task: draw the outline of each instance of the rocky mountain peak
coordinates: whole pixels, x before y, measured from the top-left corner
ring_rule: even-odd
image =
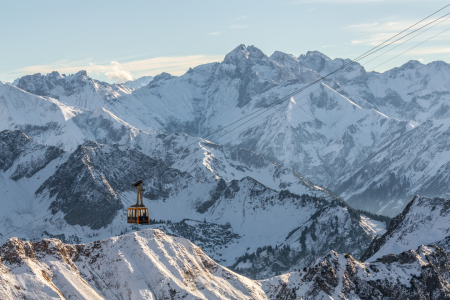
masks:
[[[60,72],[54,71],[46,75],[42,75],[39,73],[32,75],[26,75],[19,79],[17,86],[18,87],[28,92],[42,96],[48,96],[59,99],[61,95],[61,88],[63,92],[62,94],[68,96],[74,94],[81,88],[86,85],[88,80],[90,79],[87,75],[86,71],[83,70],[69,76],[58,74]]]
[[[254,46],[250,46],[246,47],[245,45],[241,44],[232,51],[225,56],[223,63],[228,64],[235,65],[243,71],[242,68],[246,67],[250,64],[261,64],[261,60],[267,60],[268,58],[261,50]]]
[[[422,63],[416,60],[411,60],[401,66],[399,69],[401,70],[414,69],[424,65]]]
[[[247,48],[244,44],[242,44],[238,46],[233,50],[226,55],[223,62],[229,64],[233,64],[237,61],[241,60],[242,59],[248,59],[250,54],[249,50]]]
[[[396,255],[386,255],[375,262],[363,263],[355,259],[350,254],[338,254],[334,251],[330,251],[318,257],[308,267],[289,274],[278,276],[262,281],[263,287],[270,299],[295,299],[299,296],[306,299],[400,299],[449,299],[448,292],[450,285],[448,281],[449,271],[447,266],[450,262],[448,254],[441,248],[434,246],[421,246],[415,250],[409,250]]]
[[[144,230],[86,244],[66,244],[57,239],[47,239],[37,242],[22,241],[16,238],[10,240],[0,247],[0,254],[2,258],[0,262],[0,281],[10,283],[0,286],[0,299],[48,299],[52,298],[103,299],[223,299],[268,300],[259,283],[237,274],[215,262],[199,248],[187,240],[166,235],[160,230],[146,229]]]
[[[298,58],[314,57],[318,57],[323,59],[327,61],[331,61],[331,59],[329,57],[322,53],[316,50],[312,51],[308,51],[305,55],[302,55]]]
[[[309,68],[315,71],[320,73],[321,71],[325,69],[327,62],[333,61],[329,58],[329,57],[325,55],[318,51],[309,51],[305,54],[300,55],[298,59],[303,66],[307,68]]]
[[[75,75],[77,77],[81,77],[88,76],[86,70],[82,70],[78,71]]]
[[[170,79],[174,77],[176,77],[168,73],[164,72],[162,72],[162,73],[158,75],[153,78],[152,83],[156,82]]]
[[[297,58],[291,54],[289,54],[279,51],[275,51],[269,58],[275,61],[281,65],[292,69],[297,69],[298,72],[300,66],[298,58]]]

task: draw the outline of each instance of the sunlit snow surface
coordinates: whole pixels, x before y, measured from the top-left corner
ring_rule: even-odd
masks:
[[[2,299],[26,297],[28,299],[67,299],[71,298],[82,299],[227,299],[268,299],[261,288],[261,284],[237,274],[219,265],[203,253],[201,249],[184,239],[170,237],[158,230],[150,229],[84,245],[65,245],[57,240],[47,240],[34,244],[13,239],[1,248],[2,259],[0,280],[4,283],[0,287],[0,295]]]
[[[450,285],[446,279],[450,274],[448,268],[441,267],[449,263],[448,253],[435,246],[421,246],[398,255],[386,256],[375,262],[361,262],[349,255],[329,251],[317,257],[305,268],[257,282],[237,274],[215,262],[199,248],[185,239],[171,237],[158,230],[149,229],[87,244],[70,245],[53,238],[33,243],[13,238],[0,247],[1,260],[0,267],[0,298],[5,299],[140,299],[234,299],[238,300],[279,299],[360,299],[368,296],[372,299],[385,299],[394,295],[401,299],[414,296],[433,295],[439,299],[447,297]]]

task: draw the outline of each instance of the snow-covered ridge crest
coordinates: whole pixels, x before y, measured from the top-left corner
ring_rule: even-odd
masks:
[[[9,283],[0,285],[0,294],[2,298],[16,298],[25,297],[31,299],[51,299],[59,297],[89,299],[236,299],[268,299],[261,288],[261,284],[237,274],[217,264],[200,249],[185,239],[171,237],[158,230],[147,229],[142,231],[87,244],[67,245],[56,239],[34,242],[23,242],[14,237],[0,248],[1,258],[0,266],[2,270],[0,280]]]
[[[306,268],[261,281],[250,280],[216,263],[188,240],[168,236],[158,230],[149,229],[86,244],[69,245],[55,239],[45,239],[39,242],[28,242],[13,238],[0,247],[0,294],[2,298],[54,299],[67,298],[97,299],[209,299],[263,300],[327,299],[413,299],[423,297],[431,299],[448,299],[450,295],[449,272],[450,258],[445,250],[436,246],[421,246],[416,249],[403,252],[398,255],[387,255],[371,263],[360,262],[348,254],[340,254],[330,251],[316,258]]]
[[[432,198],[415,196],[406,207],[401,214],[392,219],[389,229],[385,234],[374,239],[371,245],[361,259],[367,261],[372,261],[388,254],[396,254],[409,249],[414,249],[422,244],[437,244],[450,235],[450,231],[449,227],[450,221],[450,200],[438,197]]]

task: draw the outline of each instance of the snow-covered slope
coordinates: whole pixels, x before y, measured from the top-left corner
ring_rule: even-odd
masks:
[[[45,96],[57,99],[61,102],[73,106],[79,107],[90,110],[102,107],[108,108],[106,105],[113,103],[115,99],[121,95],[129,94],[132,90],[123,85],[111,85],[107,83],[98,81],[88,77],[86,71],[80,71],[75,74],[66,76],[55,71],[46,75],[37,74],[24,76],[18,82],[17,87],[31,93],[41,96]]]
[[[301,194],[320,190],[301,176],[290,170],[283,168],[248,150],[231,147],[225,147],[183,134],[161,134],[156,131],[146,132],[130,125],[105,108],[101,107],[90,110],[67,105],[56,99],[34,95],[9,85],[2,85],[0,89],[1,96],[0,101],[1,128],[11,130],[21,130],[38,143],[59,147],[71,153],[81,144],[87,141],[94,141],[98,143],[119,144],[133,147],[145,154],[163,161],[169,165],[176,163],[173,167],[190,173],[202,181],[214,180],[222,178],[228,181],[249,176],[276,190],[288,189],[296,193]]]
[[[8,195],[3,201],[2,232],[12,232],[22,238],[37,239],[44,237],[57,237],[67,242],[91,241],[99,237],[103,238],[138,229],[125,223],[125,209],[135,202],[135,191],[130,184],[142,178],[146,184],[145,203],[149,210],[151,219],[165,222],[151,226],[175,235],[192,238],[193,242],[203,246],[210,256],[230,267],[244,253],[256,251],[258,247],[292,244],[292,249],[299,249],[296,259],[284,266],[282,270],[290,270],[295,266],[307,264],[317,253],[329,250],[333,247],[360,256],[370,243],[376,232],[386,230],[383,222],[367,222],[366,217],[348,207],[341,201],[329,202],[332,198],[327,191],[313,186],[301,177],[282,169],[251,152],[246,154],[255,155],[254,167],[260,164],[275,175],[271,182],[280,184],[289,179],[292,189],[303,191],[302,195],[293,194],[278,185],[278,190],[271,189],[252,178],[247,176],[227,182],[222,178],[209,178],[205,181],[200,181],[187,172],[168,167],[162,161],[153,159],[134,148],[121,145],[104,145],[87,141],[72,153],[47,158],[51,163],[38,173],[31,173],[15,182],[10,175],[15,171],[10,166],[3,174],[3,194]],[[12,136],[20,135],[35,147],[39,146],[17,131],[3,133],[6,139],[4,150],[8,157],[23,150],[20,143],[16,143]],[[16,205],[15,190],[19,187],[22,196],[21,205]],[[258,270],[258,276],[275,274],[275,270]],[[7,151],[8,141],[13,142],[19,150]],[[13,160],[18,165],[27,164],[15,155]],[[239,151],[229,156],[238,162]],[[32,220],[36,221],[31,227],[23,226]],[[307,237],[306,249],[304,243],[300,236]],[[351,241],[341,239],[347,236]],[[38,156],[34,160],[44,160]],[[2,235],[3,240],[10,235]],[[237,176],[243,176],[244,170]]]
[[[131,80],[123,83],[125,86],[131,89],[137,89],[149,84],[153,79],[155,77],[149,76],[144,76],[137,79]]]
[[[337,88],[339,92],[349,96],[362,107],[376,109],[392,117],[407,120],[412,120],[416,122],[421,123],[431,119],[442,119],[450,117],[449,111],[450,87],[450,65],[442,61],[436,61],[425,65],[417,61],[410,61],[400,67],[382,73],[372,72],[367,73],[353,80],[348,82]]]
[[[186,240],[165,235],[162,231],[149,229],[87,244],[69,245],[56,239],[28,242],[13,238],[0,247],[0,298],[5,299],[155,299],[252,299],[284,299],[288,300],[307,299],[450,299],[449,270],[450,258],[445,250],[436,246],[424,246],[395,255],[387,255],[374,262],[366,263],[358,261],[348,254],[341,254],[331,251],[320,256],[303,269],[261,281],[255,281],[237,274],[213,261],[198,247]]]
[[[297,227],[293,229],[274,247],[270,244],[260,247],[253,252],[249,252],[242,256],[233,264],[232,269],[251,278],[263,279],[295,269],[299,269],[305,266],[318,255],[325,253],[331,249],[343,253],[351,253],[358,258],[366,251],[367,243],[374,236],[385,232],[386,225],[383,219],[371,219],[355,210],[339,200],[334,200],[330,204],[322,206],[308,217]]]
[[[237,274],[219,265],[210,258],[199,248],[186,240],[165,235],[162,231],[149,229],[87,244],[72,245],[64,244],[57,239],[45,240],[35,243],[21,241],[17,238],[11,239],[0,248],[1,258],[0,267],[2,271],[0,275],[0,295],[2,299],[153,299],[249,299],[268,299],[261,288],[261,284]]]
[[[336,181],[332,187],[348,201],[354,207],[392,216],[399,214],[413,196],[417,194],[422,196],[431,197],[438,195],[446,198],[450,198],[450,191],[448,183],[450,179],[450,119],[430,120],[413,129],[390,142],[378,146],[362,165],[354,171]]]
[[[128,186],[136,174],[150,185],[146,194],[154,219],[175,222],[156,225],[174,234],[183,235],[190,229],[201,239],[199,222],[205,221],[211,229],[229,228],[227,248],[204,248],[211,256],[229,266],[238,258],[258,252],[258,247],[290,247],[291,260],[286,264],[280,256],[241,261],[234,267],[269,275],[303,264],[319,252],[343,246],[339,236],[349,234],[351,250],[341,249],[360,255],[365,241],[383,232],[383,225],[347,208],[342,204],[330,203],[335,196],[323,186],[335,190],[357,208],[393,215],[400,211],[415,192],[429,197],[448,194],[448,122],[446,106],[450,89],[445,81],[448,65],[441,63],[425,65],[411,63],[382,74],[365,72],[362,66],[355,64],[269,110],[247,123],[238,120],[291,93],[349,61],[341,59],[331,59],[316,50],[298,57],[277,51],[270,57],[255,47],[240,45],[226,56],[223,62],[198,66],[178,77],[165,73],[156,76],[149,84],[137,89],[95,81],[82,71],[68,76],[54,72],[46,75],[36,74],[19,79],[16,86],[0,83],[0,129],[19,130],[38,143],[57,147],[67,151],[34,171],[20,158],[14,159],[25,175],[14,181],[14,166],[3,171],[3,195],[12,195],[19,189],[27,213],[14,212],[13,216],[5,216],[4,229],[12,230],[51,211],[52,215],[36,227],[24,229],[22,237],[33,238],[62,235],[66,241],[90,241],[98,235],[104,238],[130,230],[123,222],[124,209],[134,201],[134,191]],[[228,134],[210,134],[232,122],[240,128]],[[5,207],[12,205],[13,196],[8,196]],[[307,202],[305,207],[299,206],[299,197]],[[294,258],[296,251],[302,252],[301,258]],[[43,229],[50,224],[52,230]],[[258,270],[261,266],[270,270]]]
[[[450,299],[450,273],[448,268],[450,261],[449,254],[444,250],[436,246],[426,246],[422,245],[414,250],[405,251],[397,255],[392,254],[384,256],[374,262],[361,262],[346,254],[339,254],[333,251],[319,257],[306,268],[293,272],[262,281],[263,288],[269,299],[374,299],[378,300],[391,299]]]
[[[217,143],[249,149],[280,165],[293,170],[320,186],[338,190],[355,204],[375,187],[384,186],[389,175],[373,165],[371,158],[377,155],[389,156],[391,151],[404,152],[401,145],[385,146],[401,137],[406,140],[410,132],[420,128],[429,120],[447,120],[447,105],[450,89],[446,79],[450,73],[448,64],[436,62],[427,65],[411,62],[384,73],[366,72],[360,64],[350,65],[314,86],[275,106],[249,122],[238,120],[287,95],[328,73],[349,63],[348,59],[331,59],[317,50],[298,57],[278,51],[268,56],[254,46],[240,45],[227,55],[223,62],[200,65],[178,77],[165,73],[156,76],[149,84],[134,90],[122,85],[111,85],[91,79],[83,72],[67,76],[54,72],[45,76],[39,74],[23,77],[18,82],[18,87],[32,93],[48,97],[61,108],[64,104],[75,115],[83,112],[72,121],[77,123],[74,129],[59,129],[61,139],[69,133],[76,137],[75,142],[67,138],[57,146],[72,144],[70,152],[87,139],[105,143],[123,143],[136,137],[136,132],[181,132],[207,138]],[[372,206],[359,206],[377,213],[391,200],[393,204],[385,208],[384,213],[395,214],[401,210],[410,196],[403,187],[389,193],[389,200],[379,193],[370,194]],[[414,185],[417,177],[442,178],[437,169],[419,171],[414,175],[388,170],[399,178]],[[101,112],[115,119],[126,128],[114,126],[113,133],[95,127],[105,124]],[[355,178],[355,172],[365,169],[378,169],[374,179]],[[33,125],[34,133],[24,131],[35,139],[47,129]],[[403,155],[398,169],[408,169],[408,155]],[[233,126],[210,136],[215,131],[232,122],[238,122]],[[21,128],[3,127],[10,129],[26,129],[26,125],[12,119]],[[223,136],[226,131],[240,125],[237,130]],[[418,160],[429,160],[425,152]],[[198,171],[184,165],[182,170]],[[91,124],[82,128],[81,124]]]
[[[2,85],[0,88],[0,129],[16,130],[20,130],[29,136],[34,140],[42,144],[55,146],[72,152],[80,144],[88,140],[93,140],[101,142],[129,144],[141,131],[135,128],[123,121],[106,109],[102,107],[94,109],[90,111],[76,106],[72,106],[53,98],[38,96],[31,94],[11,85]]]
[[[362,256],[362,260],[371,261],[388,254],[396,254],[410,249],[414,249],[422,244],[435,244],[450,235],[450,200],[446,200],[442,198],[431,198],[415,196],[402,213],[393,219],[388,230],[385,234],[378,237],[371,244],[366,253]]]

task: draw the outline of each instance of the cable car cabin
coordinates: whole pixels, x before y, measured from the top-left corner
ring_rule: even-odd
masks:
[[[131,186],[136,187],[137,187],[137,200],[136,205],[133,205],[127,209],[127,223],[142,224],[148,224],[149,222],[149,215],[148,210],[143,204],[143,193],[144,189],[142,180],[140,180]],[[140,204],[139,202],[140,199]]]
[[[143,224],[147,224],[149,223],[149,219],[148,208],[144,207],[131,207],[127,209],[127,223]]]

